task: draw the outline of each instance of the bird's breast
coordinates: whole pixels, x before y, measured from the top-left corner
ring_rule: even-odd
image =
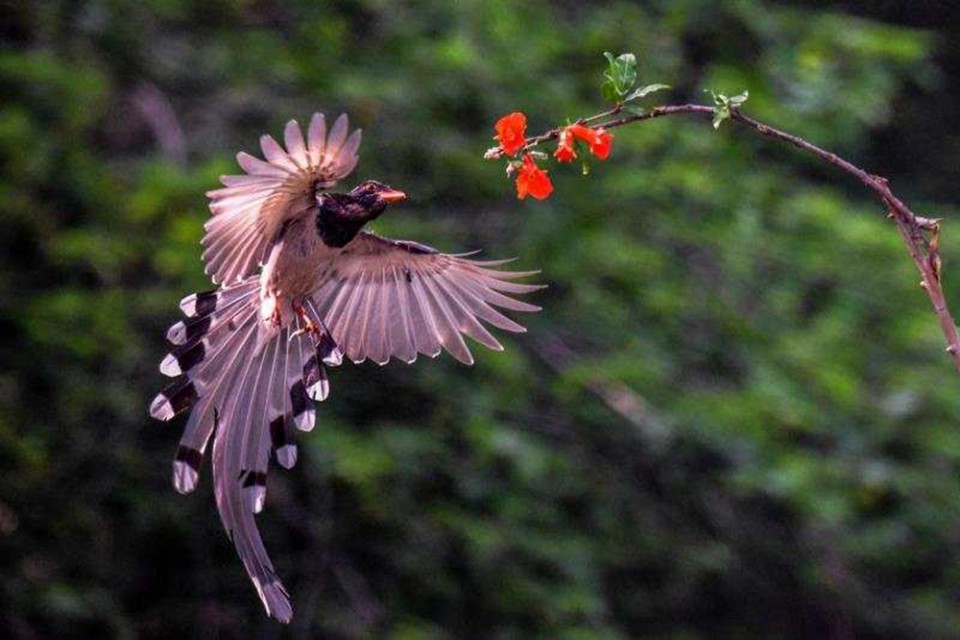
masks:
[[[300,300],[310,295],[316,288],[329,263],[339,251],[325,245],[314,229],[311,220],[296,220],[288,226],[279,240],[273,247],[261,275],[261,297],[272,296],[281,301]]]

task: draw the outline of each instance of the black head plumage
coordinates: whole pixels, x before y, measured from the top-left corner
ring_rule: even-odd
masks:
[[[366,223],[378,217],[389,204],[402,201],[407,197],[404,193],[376,180],[366,180],[345,194],[341,194],[322,192],[317,195],[317,232],[328,246],[341,247],[351,241]]]

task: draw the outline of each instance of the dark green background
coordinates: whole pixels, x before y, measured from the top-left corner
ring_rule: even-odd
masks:
[[[617,130],[613,154],[586,179],[573,167],[553,167],[556,192],[547,203],[517,201],[499,163],[482,161],[497,116],[523,109],[535,131],[599,110],[603,50],[637,52],[642,81],[672,84],[656,101],[704,101],[703,89],[750,93],[748,113],[830,148],[885,176],[922,216],[943,217],[946,294],[960,304],[960,161],[960,12],[952,2],[778,3],[757,0],[561,3],[491,0],[460,2],[99,1],[7,2],[0,31],[0,637],[85,637],[700,638],[960,638],[960,385],[915,269],[881,206],[845,175],[728,123],[716,134],[705,120],[669,118]],[[346,112],[366,131],[358,177],[377,177],[412,194],[375,229],[456,252],[483,247],[491,257],[518,255],[520,268],[541,268],[549,289],[534,296],[544,309],[502,353],[482,352],[471,369],[445,356],[407,366],[346,365],[332,372],[332,391],[292,473],[272,472],[261,530],[298,609],[289,629],[267,619],[219,522],[206,469],[198,493],[184,499],[169,486],[170,463],[183,424],[149,421],[145,407],[163,382],[156,368],[181,295],[208,286],[199,259],[206,190],[236,169],[232,154],[315,110]]]

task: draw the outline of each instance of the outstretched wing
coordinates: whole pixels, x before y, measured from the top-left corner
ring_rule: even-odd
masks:
[[[464,256],[441,253],[432,248],[412,242],[388,239],[362,231],[331,263],[310,301],[341,350],[355,363],[368,359],[384,365],[392,356],[409,363],[421,353],[435,358],[443,348],[463,363],[472,364],[473,358],[461,333],[492,349],[502,350],[502,346],[480,321],[511,332],[523,332],[524,328],[501,313],[494,307],[525,312],[539,311],[539,307],[515,299],[505,294],[524,294],[540,289],[542,285],[519,284],[511,280],[539,273],[535,271],[517,272],[494,269],[509,260],[477,261]]]
[[[237,161],[246,174],[220,177],[224,187],[208,192],[212,216],[205,224],[206,233],[203,239],[205,270],[215,283],[229,284],[253,274],[266,257],[286,221],[308,213],[315,204],[315,191],[319,188],[328,188],[349,174],[357,164],[361,132],[356,130],[348,136],[348,120],[345,114],[337,119],[328,135],[324,115],[316,112],[311,120],[305,140],[297,121],[288,122],[284,131],[285,149],[269,135],[262,136],[260,142],[265,161],[244,152],[237,154]]]

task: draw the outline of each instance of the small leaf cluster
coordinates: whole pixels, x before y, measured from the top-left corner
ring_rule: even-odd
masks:
[[[714,130],[719,129],[720,124],[731,117],[731,111],[737,109],[745,103],[749,97],[749,91],[745,90],[741,93],[734,96],[730,96],[720,93],[709,91],[713,99],[715,105],[713,121]]]
[[[602,94],[605,99],[619,106],[661,90],[670,88],[669,85],[657,83],[647,85],[634,89],[637,82],[637,59],[634,53],[625,53],[615,56],[609,52],[603,52],[608,64],[604,74],[605,80],[602,86]]]

